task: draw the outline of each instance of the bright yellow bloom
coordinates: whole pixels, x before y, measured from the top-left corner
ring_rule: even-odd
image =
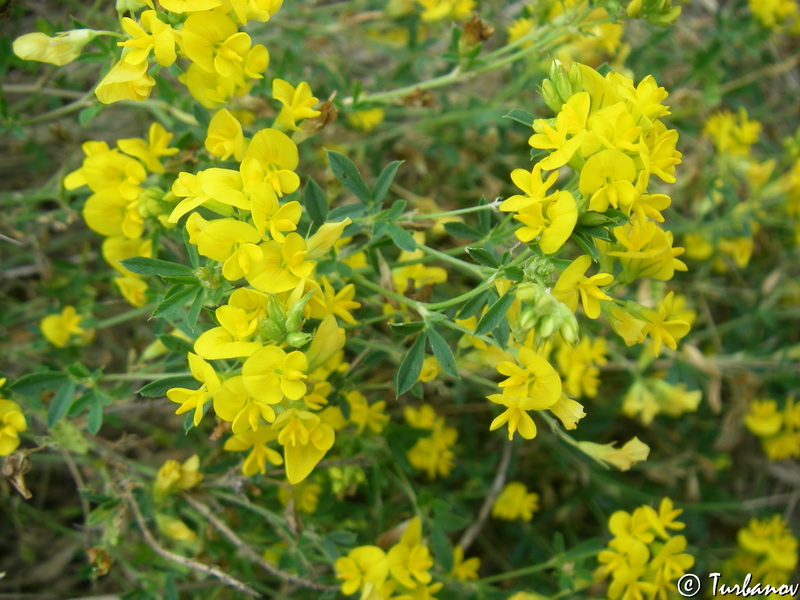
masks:
[[[266,22],[279,10],[282,5],[283,0],[223,0],[223,5],[228,12],[233,12],[237,19],[241,25],[246,25],[249,20],[256,20],[262,22]]]
[[[41,32],[27,33],[13,41],[13,52],[21,59],[48,63],[60,66],[66,65],[78,58],[84,46],[93,40],[98,34],[92,29],[78,29],[57,33],[53,38]]]
[[[643,314],[646,324],[643,330],[643,335],[650,336],[653,343],[653,349],[655,356],[659,355],[663,343],[673,350],[677,349],[677,341],[686,336],[690,329],[690,324],[674,314],[673,305],[674,292],[669,292],[664,299],[655,310],[646,309]]]
[[[155,479],[153,491],[156,496],[162,496],[183,491],[191,488],[198,484],[203,479],[203,475],[199,471],[199,456],[195,454],[182,463],[172,459],[168,460],[160,467]]]
[[[322,275],[318,280],[321,285],[319,293],[312,297],[309,303],[309,317],[314,318],[321,319],[328,315],[334,315],[338,317],[348,324],[355,325],[356,321],[350,311],[360,308],[361,304],[353,299],[355,295],[355,286],[349,283],[337,293],[329,282],[326,276]]]
[[[367,426],[373,433],[380,433],[385,427],[389,420],[389,416],[385,414],[386,402],[382,400],[371,404],[369,404],[365,396],[356,390],[346,393],[345,398],[350,407],[350,421],[356,425],[358,433],[361,434]]]
[[[312,92],[307,82],[303,81],[296,88],[286,81],[276,78],[273,82],[272,93],[274,99],[282,103],[281,111],[275,121],[276,125],[282,129],[298,130],[297,121],[318,116],[322,113],[312,107],[319,102],[317,98],[313,97]]]
[[[420,517],[414,517],[409,522],[399,542],[390,549],[387,556],[392,577],[403,586],[410,589],[416,588],[418,583],[425,585],[431,582],[432,577],[429,571],[433,565],[429,549],[421,543],[422,523]]]
[[[245,149],[245,141],[241,124],[228,110],[224,108],[215,113],[208,125],[207,134],[205,141],[205,146],[208,152],[222,160],[226,160],[232,156],[238,161],[243,160]]]
[[[243,274],[249,283],[256,289],[263,292],[276,294],[294,289],[313,274],[315,263],[307,259],[307,248],[305,240],[298,234],[293,232],[287,236],[282,244],[275,241],[268,241],[258,245],[263,257],[251,265],[249,271]]]
[[[277,195],[268,183],[262,183],[255,186],[251,191],[250,207],[253,221],[261,236],[266,239],[267,233],[273,240],[282,243],[286,240],[285,234],[296,230],[302,211],[300,203],[295,200],[280,206]]]
[[[252,189],[258,184],[265,182],[271,186],[278,197],[296,191],[300,184],[300,179],[294,171],[297,167],[299,162],[299,156],[296,144],[285,134],[275,129],[264,129],[255,134],[249,145],[240,168],[246,190]]]
[[[208,11],[221,6],[223,0],[159,0],[159,2],[164,9],[171,12],[181,14],[185,12],[193,12]]]
[[[557,402],[547,409],[552,413],[561,421],[566,430],[573,430],[577,428],[577,422],[586,415],[583,405],[576,401],[568,398],[562,395]]]
[[[435,379],[441,373],[441,367],[435,357],[432,356],[424,358],[419,377],[419,381],[426,383]]]
[[[71,336],[79,336],[84,334],[85,330],[80,327],[82,316],[78,315],[74,306],[67,306],[62,309],[61,315],[49,315],[43,318],[40,324],[40,329],[47,340],[52,344],[60,348],[64,347],[69,343]]]
[[[492,505],[492,516],[500,519],[512,521],[519,519],[526,521],[530,521],[534,513],[538,511],[539,507],[539,496],[535,493],[529,493],[527,487],[521,482],[512,481],[507,483]]]
[[[511,178],[514,183],[525,195],[513,195],[502,202],[499,208],[503,212],[519,211],[534,204],[545,200],[548,190],[558,178],[558,172],[556,171],[550,173],[544,181],[542,179],[542,168],[541,163],[536,163],[530,171],[523,169],[515,169],[511,174]]]
[[[384,120],[385,114],[383,108],[373,108],[353,112],[348,114],[347,117],[348,123],[355,128],[367,132],[371,131]]]
[[[163,126],[158,123],[152,123],[148,131],[148,141],[139,138],[121,139],[117,141],[118,148],[126,154],[140,160],[149,171],[156,173],[164,173],[164,168],[160,161],[161,157],[174,155],[180,150],[175,147],[169,147],[169,143],[173,137],[172,133],[167,132]]]
[[[346,557],[341,557],[336,560],[335,567],[337,579],[343,580],[341,588],[342,594],[351,595],[360,590],[373,590],[383,585],[389,575],[389,560],[384,551],[376,546],[360,546],[351,550]]]
[[[558,251],[571,236],[578,219],[578,210],[574,197],[570,192],[561,190],[555,193],[542,202],[533,203],[524,207],[513,217],[525,226],[515,231],[517,238],[526,243],[539,237],[538,244],[544,253],[552,254]]]
[[[475,7],[475,0],[414,0],[423,10],[420,16],[423,21],[430,22],[447,19],[455,21],[460,21],[468,19]]]
[[[715,112],[707,121],[703,130],[703,134],[711,139],[718,152],[735,156],[748,156],[752,145],[757,142],[762,128],[760,123],[749,119],[745,108],[741,107],[737,117],[732,111],[724,110]]]
[[[242,368],[242,372],[245,388],[252,397],[268,404],[277,404],[285,397],[291,400],[300,400],[308,390],[304,381],[308,370],[308,361],[305,355],[299,351],[294,351],[288,354],[278,346],[267,346],[247,357]]]
[[[464,550],[460,545],[456,545],[453,549],[453,565],[449,575],[461,581],[465,581],[478,579],[478,570],[481,562],[479,558],[475,557],[464,560]]]
[[[116,63],[99,83],[95,91],[96,98],[103,104],[109,104],[123,100],[130,100],[141,101],[148,98],[156,81],[147,73],[148,63],[144,61],[137,64],[128,63],[124,57]]]
[[[579,188],[582,194],[589,196],[589,210],[604,213],[610,205],[614,208],[627,209],[636,201],[638,193],[634,185],[636,177],[636,168],[632,158],[619,150],[607,149],[596,153],[587,160],[580,173]]]
[[[673,233],[660,228],[656,223],[649,221],[641,223],[638,219],[630,223],[614,228],[613,232],[621,249],[617,250],[613,249],[608,252],[609,256],[617,257],[625,270],[625,279],[630,280],[637,278],[649,277],[663,281],[669,281],[673,276],[675,271],[687,271],[687,265],[677,258],[684,252],[683,248],[673,246]]]
[[[202,384],[197,390],[191,390],[184,388],[173,388],[167,391],[167,396],[171,401],[182,405],[176,410],[176,414],[181,414],[194,409],[193,423],[195,427],[199,425],[206,403],[211,400],[212,394],[216,392],[220,385],[219,377],[210,364],[194,353],[188,353],[189,366],[193,377]]]
[[[151,50],[153,51],[157,62],[161,65],[166,67],[174,63],[177,57],[175,46],[177,39],[176,31],[168,24],[159,19],[155,10],[147,10],[142,13],[140,17],[141,26],[132,19],[127,17],[122,18],[121,23],[124,30],[132,39],[117,43],[120,46],[133,49],[125,54],[125,60],[130,64],[146,63]]]
[[[536,133],[529,138],[529,145],[537,149],[552,150],[549,156],[540,162],[541,168],[545,170],[557,169],[568,163],[580,147],[586,135],[586,125],[590,107],[590,95],[586,92],[580,92],[573,95],[562,107],[555,121],[555,127],[550,126],[545,119],[539,119],[534,122],[533,128]]]
[[[605,444],[598,444],[591,442],[578,442],[577,445],[584,453],[601,462],[612,465],[623,471],[630,469],[636,463],[646,460],[649,454],[650,448],[635,436],[620,448],[615,448],[616,442]]]
[[[594,319],[598,318],[600,314],[600,301],[608,301],[612,299],[598,288],[600,286],[606,286],[613,282],[613,275],[606,273],[600,273],[586,278],[585,273],[591,264],[591,256],[583,255],[574,260],[562,273],[552,291],[552,295],[574,312],[577,308],[579,296],[587,317]]]
[[[273,425],[273,429],[281,431],[278,435],[278,442],[284,446],[285,465],[287,480],[294,485],[304,480],[333,445],[335,438],[334,429],[329,425],[321,421],[320,417],[307,411],[299,411],[293,408],[278,416]]]
[[[232,423],[231,432],[236,434],[242,433],[251,429],[256,432],[264,422],[271,423],[275,420],[275,412],[271,405],[263,400],[254,398],[245,388],[242,376],[234,376],[223,383],[221,387],[217,389],[213,395],[213,404],[216,414],[223,420]]]
[[[18,434],[27,430],[27,423],[21,408],[16,402],[0,397],[0,456],[7,456],[16,450],[20,442]],[[0,379],[1,386],[5,379]]]
[[[224,445],[225,450],[234,452],[250,450],[242,466],[242,471],[245,476],[251,476],[257,473],[266,474],[266,465],[267,461],[276,466],[283,464],[283,459],[277,451],[271,448],[267,444],[277,439],[278,432],[269,427],[259,427],[258,430],[249,430],[234,435],[227,440]]]
[[[750,404],[748,413],[744,416],[744,424],[752,433],[761,437],[771,436],[777,434],[781,428],[782,424],[782,415],[778,412],[776,400],[752,400]]]

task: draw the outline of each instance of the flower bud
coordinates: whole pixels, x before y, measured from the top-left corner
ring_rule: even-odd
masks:
[[[96,37],[97,33],[90,29],[78,29],[58,33],[52,37],[40,32],[30,33],[19,37],[13,43],[13,52],[22,59],[43,62],[61,66],[65,65],[73,61],[80,55],[82,48]]]
[[[276,296],[271,295],[269,299],[267,310],[271,322],[283,333],[286,329],[286,322],[287,316],[284,308]]]
[[[312,339],[312,335],[297,331],[295,332],[291,332],[286,335],[286,343],[290,346],[296,348],[300,348],[304,346]]]
[[[257,328],[258,332],[258,337],[265,342],[277,342],[283,340],[285,333],[283,329],[276,325],[276,323],[270,319],[265,318],[260,321]]]
[[[289,311],[285,326],[287,332],[298,332],[302,326],[305,319],[305,308],[308,302],[317,291],[313,290],[304,295],[301,299],[294,304]]]

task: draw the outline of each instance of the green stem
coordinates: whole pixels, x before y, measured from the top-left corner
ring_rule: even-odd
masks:
[[[18,122],[19,125],[29,125],[54,120],[67,115],[81,110],[86,107],[91,106],[95,101],[90,99],[93,95],[93,90],[85,94],[79,99],[73,102],[59,108],[27,119],[23,119]]]
[[[106,381],[156,381],[173,377],[181,377],[192,376],[192,372],[178,372],[156,373],[135,373],[130,373],[103,375],[102,379]]]
[[[96,322],[95,329],[102,329],[116,325],[149,313],[153,310],[154,306],[155,305],[149,304],[119,314],[100,321]]]
[[[423,214],[405,215],[397,222],[420,220],[424,220],[440,218],[444,218],[457,215],[470,213],[488,209],[492,209],[496,208],[493,204],[489,203],[487,204],[438,213]]]
[[[540,572],[548,569],[557,567],[560,561],[563,560],[563,556],[556,556],[542,563],[507,572],[478,579],[474,584],[488,584],[496,582],[519,577]],[[575,561],[596,556],[600,550],[596,550],[569,556],[571,561]]]

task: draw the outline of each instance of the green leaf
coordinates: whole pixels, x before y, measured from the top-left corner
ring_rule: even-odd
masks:
[[[575,231],[585,236],[597,238],[609,242],[613,241],[607,229],[603,227],[597,226],[580,226],[575,229]]]
[[[461,309],[458,314],[458,319],[466,319],[480,312],[480,311],[489,299],[490,292],[487,290],[471,298],[463,304]]]
[[[514,266],[510,267],[506,267],[503,269],[505,277],[510,280],[517,282],[521,282],[524,278],[524,272],[522,268]]]
[[[437,564],[441,565],[445,572],[449,572],[453,566],[453,554],[449,539],[441,527],[434,524],[431,528],[431,535],[430,539],[432,552]]]
[[[210,118],[209,111],[198,103],[194,102],[193,105],[193,114],[197,121],[199,127],[206,131],[210,122]]]
[[[463,239],[479,239],[484,236],[480,231],[468,225],[457,221],[449,222],[444,224],[444,228],[447,233],[453,237]]]
[[[168,351],[184,356],[189,352],[191,352],[193,347],[191,342],[179,337],[171,335],[164,334],[158,336],[158,340],[166,347]]]
[[[507,118],[527,126],[528,127],[533,127],[533,122],[537,119],[534,115],[526,111],[519,109],[512,109],[509,113],[503,116],[503,118]]]
[[[479,228],[481,232],[485,235],[489,234],[491,230],[491,215],[489,210],[479,210],[478,213]],[[488,204],[485,197],[481,197],[479,202],[479,206],[484,206]]]
[[[509,290],[489,307],[487,311],[478,323],[475,331],[475,335],[482,335],[493,331],[501,322],[505,317],[507,311],[513,302],[515,297]]]
[[[425,323],[421,321],[416,322],[390,323],[390,325],[392,332],[401,336],[405,336],[422,331],[425,327]]]
[[[170,288],[156,308],[153,313],[152,317],[174,318],[179,317],[186,303],[191,300],[195,300],[198,294],[202,291],[202,287],[198,286],[189,286],[177,285]]]
[[[74,381],[68,380],[58,389],[50,404],[47,414],[47,423],[48,427],[53,427],[67,412],[74,399],[76,386]]]
[[[46,390],[53,390],[59,387],[63,382],[69,378],[67,374],[63,372],[49,371],[32,373],[25,375],[11,384],[8,388],[19,394],[28,396],[37,395]]]
[[[91,371],[84,365],[80,363],[75,363],[66,367],[67,372],[75,378],[80,379],[90,378],[92,375]]]
[[[317,226],[324,224],[329,211],[328,201],[323,191],[314,179],[309,179],[304,189],[303,197],[306,208],[313,223]]]
[[[427,328],[427,335],[429,343],[435,357],[446,373],[454,377],[459,378],[458,370],[453,352],[447,342],[441,334],[432,325]]]
[[[599,252],[596,247],[589,238],[579,232],[574,231],[571,238],[579,245],[584,252],[591,256],[592,260],[596,262],[600,260]]]
[[[90,408],[87,423],[87,429],[92,435],[97,434],[102,426],[103,420],[103,404],[99,399],[95,399]]]
[[[163,260],[143,257],[132,257],[119,261],[125,268],[135,273],[145,275],[184,276],[192,276],[193,272],[191,268],[187,266]]]
[[[381,213],[381,217],[386,220],[391,221],[396,220],[404,211],[408,201],[402,200],[396,200],[388,210]]]
[[[186,315],[186,320],[190,328],[194,329],[203,306],[204,298],[204,288],[200,287]]]
[[[365,203],[369,202],[371,196],[371,192],[364,180],[355,164],[348,158],[334,151],[326,150],[332,171],[335,177],[360,200]]]
[[[388,233],[393,242],[402,250],[409,252],[415,251],[417,246],[416,242],[411,234],[394,223],[390,223],[388,226]]]
[[[172,376],[150,382],[137,391],[138,394],[145,397],[164,397],[167,391],[174,387],[191,389],[198,387],[199,383],[189,374],[184,376]]]
[[[338,222],[343,220],[348,217],[352,219],[362,215],[366,212],[368,207],[364,204],[352,203],[333,208],[327,216],[327,220],[330,222]]]
[[[95,117],[101,112],[104,107],[102,104],[96,103],[98,104],[93,104],[81,110],[78,115],[78,119],[80,124],[85,126]]]
[[[405,161],[393,161],[384,167],[375,184],[372,191],[372,201],[376,206],[380,206],[390,187],[394,179],[398,169]]]
[[[409,390],[417,381],[421,372],[423,362],[425,355],[425,346],[427,337],[425,331],[422,331],[404,357],[398,369],[395,382],[396,391],[397,397]]]
[[[500,264],[495,256],[489,251],[483,248],[475,247],[466,247],[466,251],[469,256],[479,264],[493,268],[497,268]]]

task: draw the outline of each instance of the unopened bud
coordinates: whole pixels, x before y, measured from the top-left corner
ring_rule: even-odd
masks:
[[[287,317],[286,312],[284,308],[276,296],[271,295],[268,302],[267,310],[269,318],[273,323],[277,327],[283,332],[285,332],[286,321]]]
[[[286,339],[286,343],[290,346],[295,348],[299,348],[307,344],[313,337],[309,334],[301,332],[292,332],[287,334]]]
[[[313,290],[304,295],[301,299],[292,306],[288,314],[285,327],[287,332],[296,332],[300,330],[305,319],[305,308],[308,302],[317,291]]]
[[[258,337],[265,342],[275,342],[283,340],[284,335],[284,331],[279,327],[270,319],[262,319],[259,323],[257,328],[258,332]]]

